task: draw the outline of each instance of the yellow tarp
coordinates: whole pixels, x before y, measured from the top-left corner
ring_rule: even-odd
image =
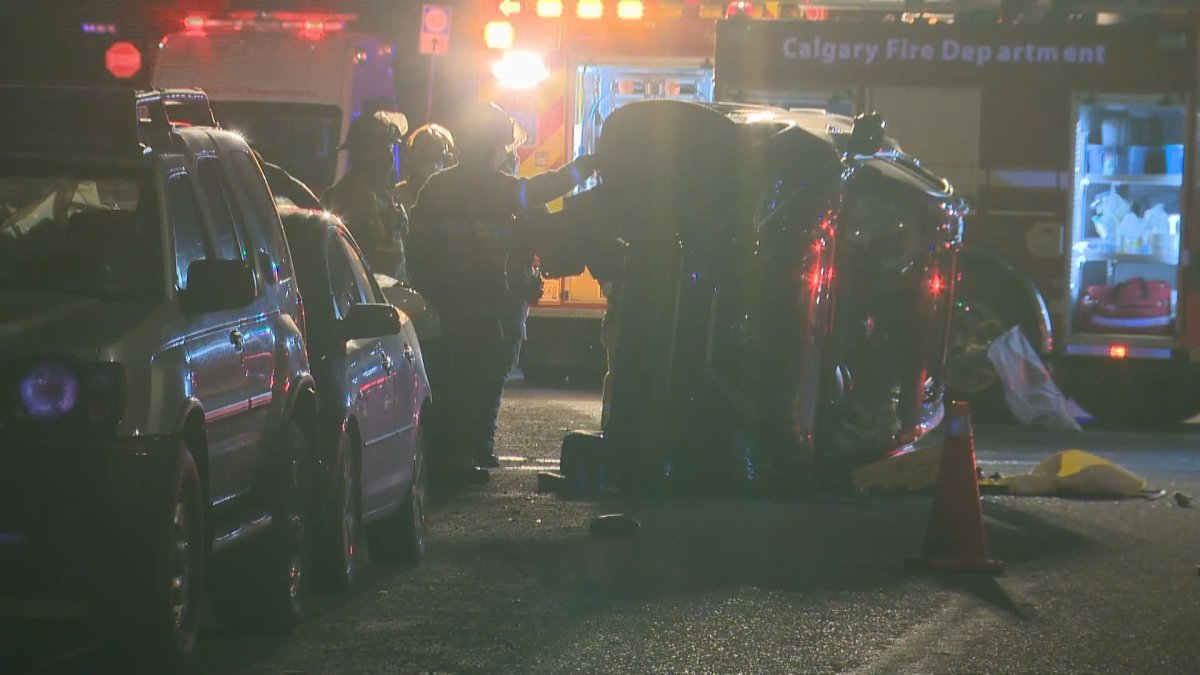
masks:
[[[1145,480],[1110,461],[1078,449],[1072,449],[1057,453],[1045,459],[1029,474],[1002,478],[998,483],[1007,488],[1011,494],[1024,495],[1061,495],[1103,497],[1131,497],[1140,495],[1147,485]]]
[[[942,446],[936,445],[919,449],[906,453],[881,459],[856,470],[853,474],[854,485],[857,489],[883,492],[898,491],[914,491],[932,487],[936,482],[941,460]]]

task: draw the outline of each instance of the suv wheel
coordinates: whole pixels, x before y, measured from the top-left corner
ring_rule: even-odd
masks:
[[[265,495],[272,521],[267,532],[243,546],[220,565],[221,575],[214,596],[214,607],[223,626],[237,633],[286,635],[303,618],[305,601],[308,595],[311,552],[309,525],[310,521],[308,446],[307,438],[296,423],[292,421],[285,430],[273,460]]]
[[[372,558],[384,562],[398,564],[416,564],[424,556],[427,546],[426,507],[428,480],[428,456],[424,430],[418,427],[414,450],[413,481],[405,502],[399,510],[372,524],[367,531]]]
[[[328,483],[328,496],[322,516],[324,526],[318,555],[322,566],[324,586],[337,591],[346,591],[353,587],[361,557],[361,474],[353,441],[343,430],[339,436],[331,474]]]
[[[109,591],[115,591],[107,611],[100,614],[106,619],[101,631],[107,634],[106,646],[111,649],[110,660],[148,671],[170,673],[181,671],[194,649],[200,622],[200,609],[205,577],[204,498],[196,464],[187,446],[183,443],[168,459],[166,480],[157,481],[161,491],[145,500],[146,507],[144,529],[136,532],[128,550],[138,551],[140,560],[127,560]]]

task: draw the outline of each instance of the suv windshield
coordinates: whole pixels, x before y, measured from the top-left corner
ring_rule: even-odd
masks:
[[[218,121],[223,127],[240,133],[266,160],[283,168],[319,194],[333,182],[337,166],[341,114],[338,107],[325,105],[242,102],[212,102],[211,106]]]
[[[142,300],[160,296],[163,284],[161,237],[153,185],[148,177],[133,171],[118,173],[107,171],[47,171],[32,175],[25,164],[25,170],[0,166],[0,290],[63,293],[119,300]]]

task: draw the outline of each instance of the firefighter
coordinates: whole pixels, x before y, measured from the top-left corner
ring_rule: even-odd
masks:
[[[456,160],[456,151],[453,138],[448,129],[438,124],[426,124],[416,129],[410,134],[403,156],[403,163],[408,176],[396,186],[400,203],[410,211],[415,203],[418,192],[430,176],[453,165]]]
[[[407,126],[406,118],[400,113],[380,111],[373,114],[363,114],[354,119],[340,148],[349,153],[349,166],[345,175],[322,195],[322,204],[344,221],[375,271],[407,282],[403,239],[408,233],[408,215],[397,194],[394,148],[402,142]]]
[[[412,215],[411,260],[414,285],[439,307],[442,333],[442,363],[435,365],[430,374],[437,412],[433,421],[435,454],[442,464],[433,468],[449,480],[464,476],[469,480],[482,480],[477,473],[500,464],[494,454],[494,433],[502,391],[515,357],[521,325],[521,304],[514,301],[514,285],[522,282],[508,275],[510,246],[546,224],[549,217],[534,210],[584,183],[594,170],[594,158],[586,154],[563,168],[530,178],[519,178],[504,172],[501,168],[526,137],[511,117],[495,104],[476,104],[452,128],[457,143],[458,165],[433,175],[421,189]]]

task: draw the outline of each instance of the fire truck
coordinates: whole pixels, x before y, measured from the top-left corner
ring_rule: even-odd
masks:
[[[1195,22],[1181,17],[1132,22],[1119,13],[1090,15],[1084,21],[1066,22],[1060,19],[1005,24],[973,22],[948,13],[932,20],[881,22],[722,22],[716,38],[716,94],[718,99],[849,108],[848,112],[877,111],[887,120],[891,137],[971,198],[973,211],[966,225],[954,343],[949,359],[952,395],[970,400],[983,410],[1004,404],[998,375],[986,355],[998,335],[1017,325],[1050,364],[1061,389],[1100,421],[1147,427],[1177,423],[1200,412],[1200,280],[1193,252],[1199,245],[1195,152],[1198,68]]]
[[[480,98],[498,103],[512,114],[529,136],[525,145],[518,149],[520,174],[531,175],[560,166],[584,152],[592,152],[605,120],[615,110],[633,101],[665,99],[705,102],[713,100],[712,60],[715,19],[724,16],[725,6],[657,3],[629,0],[483,0],[476,18]],[[546,279],[542,300],[530,311],[527,341],[522,349],[521,367],[527,380],[552,384],[567,379],[594,379],[606,371],[606,360],[599,336],[606,305],[605,288],[585,269],[582,274]]]

